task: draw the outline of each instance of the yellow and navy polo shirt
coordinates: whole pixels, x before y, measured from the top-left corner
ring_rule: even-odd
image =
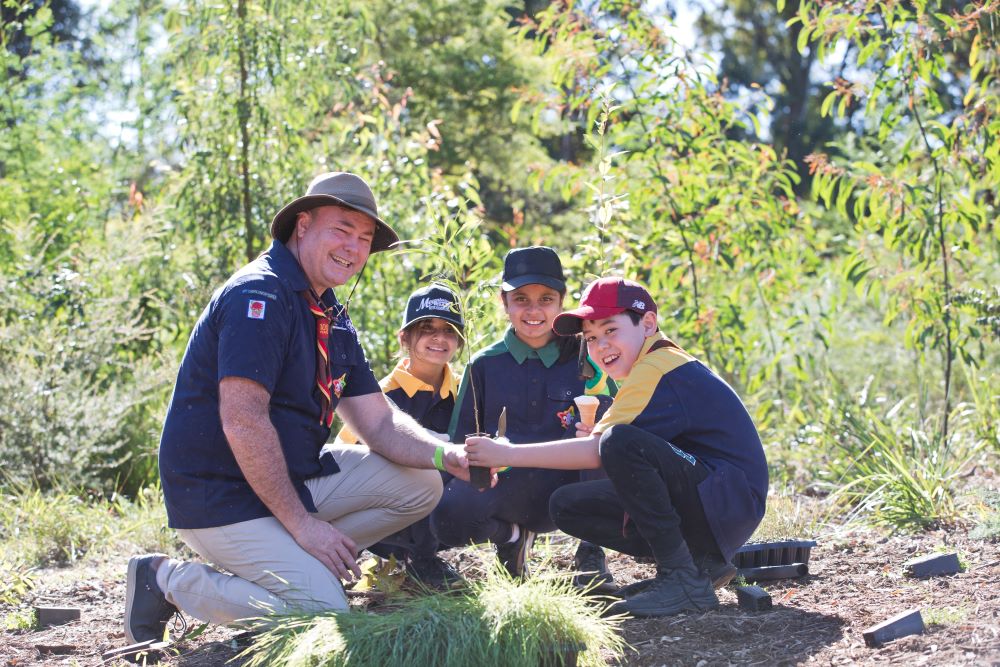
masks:
[[[750,537],[764,515],[768,483],[768,470],[762,443],[750,416],[739,397],[729,385],[695,358],[673,345],[651,349],[656,342],[670,340],[658,332],[646,339],[638,359],[619,389],[614,402],[595,427],[594,432],[600,434],[616,424],[630,424],[657,436],[703,464],[710,475],[697,488],[717,544],[728,559]]]
[[[457,383],[449,364],[445,364],[445,375],[440,391],[435,392],[433,387],[409,372],[409,359],[403,358],[396,366],[393,371],[379,382],[383,392],[396,406],[419,422],[423,427],[438,433],[446,433],[455,404],[455,388]],[[357,444],[360,440],[346,425],[337,435],[337,442],[344,444]]]

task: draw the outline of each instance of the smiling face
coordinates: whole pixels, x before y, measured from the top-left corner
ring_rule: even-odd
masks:
[[[409,356],[411,373],[420,377],[425,370],[439,373],[443,366],[451,361],[460,346],[460,338],[456,329],[445,320],[438,318],[429,318],[418,322],[399,333],[400,343]]]
[[[601,320],[583,320],[582,325],[583,338],[587,345],[589,356],[598,364],[601,369],[617,381],[625,379],[638,358],[646,338],[654,333],[657,329],[655,312],[648,312],[641,316],[638,323],[634,324],[626,311],[609,318]]]
[[[528,284],[502,294],[505,311],[518,339],[534,349],[541,348],[554,338],[555,334],[551,330],[553,319],[562,312],[562,295],[555,289],[539,284]]]
[[[361,212],[335,206],[322,206],[299,214],[291,237],[286,245],[299,262],[316,294],[321,294],[327,289],[344,284],[361,270],[370,253],[371,245],[375,230],[375,223],[368,215]]]

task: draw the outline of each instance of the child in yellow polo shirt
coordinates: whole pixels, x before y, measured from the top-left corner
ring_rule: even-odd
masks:
[[[393,371],[380,382],[381,388],[389,399],[433,434],[447,442],[447,431],[455,403],[457,383],[449,364],[463,344],[464,323],[455,293],[440,284],[433,284],[412,293],[408,300],[402,326],[397,334],[402,356]],[[409,574],[432,588],[448,588],[462,582],[461,576],[445,561],[437,555],[440,546],[428,517],[368,548],[384,558],[392,554],[405,563]],[[337,436],[338,443],[353,444],[359,440],[346,426]],[[451,480],[450,474],[442,473],[445,484]]]

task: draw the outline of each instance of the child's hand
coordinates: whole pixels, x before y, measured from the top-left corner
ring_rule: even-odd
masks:
[[[500,468],[509,464],[512,446],[504,440],[500,441],[487,437],[477,437],[466,438],[465,445],[465,451],[469,465],[474,465],[493,468]]]
[[[589,437],[592,433],[594,426],[592,425],[589,426],[581,422],[576,422],[576,437]]]

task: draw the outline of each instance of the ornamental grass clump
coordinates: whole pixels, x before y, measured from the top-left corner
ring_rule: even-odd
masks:
[[[482,582],[472,583],[468,591],[457,593],[438,593],[407,599],[382,612],[348,612],[287,616],[273,621],[244,654],[248,667],[279,666],[340,667],[371,665],[412,666],[416,667],[492,665],[529,666],[569,664],[573,652],[579,665],[604,665],[608,656],[621,657],[626,645],[617,631],[622,617],[601,618],[603,607],[574,591],[567,577],[541,573],[522,584],[493,569]]]

